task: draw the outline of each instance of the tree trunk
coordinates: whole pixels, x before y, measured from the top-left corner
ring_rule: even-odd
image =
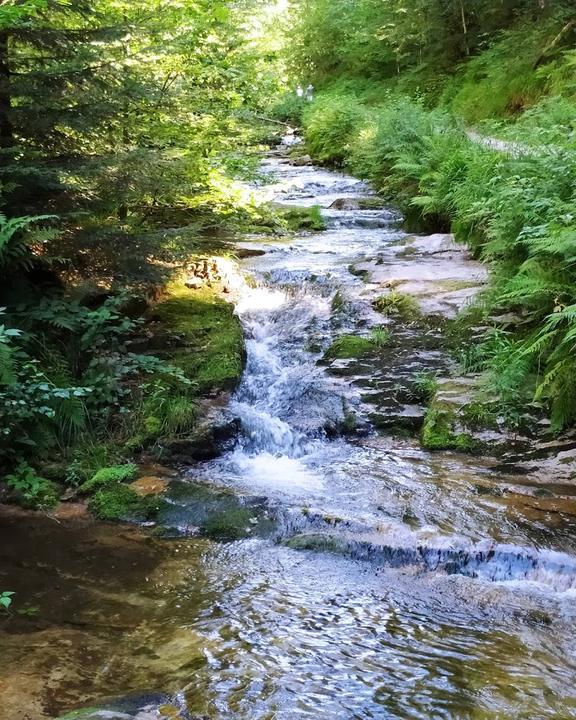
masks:
[[[468,39],[468,29],[465,10],[463,0],[460,0],[460,5],[461,21],[463,33],[464,43],[466,55],[469,56],[470,54],[470,49]]]
[[[9,33],[1,30],[0,35],[0,149],[13,147],[14,143],[12,122],[10,118],[11,108],[10,75],[9,60]]]
[[[557,48],[568,34],[573,30],[576,24],[576,20],[570,20],[561,30],[555,38],[547,44],[547,45],[534,63],[532,68],[535,70],[544,62],[549,52]]]

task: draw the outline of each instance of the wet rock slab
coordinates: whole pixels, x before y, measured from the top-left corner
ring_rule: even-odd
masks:
[[[463,307],[470,303],[487,282],[488,276],[486,267],[472,259],[468,250],[465,246],[456,243],[452,234],[435,234],[430,236],[415,236],[406,238],[403,244],[390,247],[376,259],[358,264],[358,270],[368,273],[369,282],[375,286],[374,290],[392,290],[413,296],[417,301],[421,311],[426,315],[437,315],[453,319]]]

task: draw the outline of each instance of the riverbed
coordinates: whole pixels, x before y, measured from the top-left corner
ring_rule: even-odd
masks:
[[[113,697],[147,693],[158,705],[176,697],[191,717],[230,720],[482,718],[576,718],[576,592],[575,491],[552,476],[511,475],[481,456],[422,451],[414,431],[425,409],[405,394],[415,373],[449,373],[451,361],[445,339],[445,324],[484,286],[486,271],[446,237],[416,238],[403,232],[398,212],[375,204],[370,188],[347,175],[312,167],[295,167],[281,153],[266,160],[261,192],[284,205],[321,206],[328,229],[284,239],[247,237],[239,245],[251,256],[241,262],[247,281],[233,290],[248,342],[245,374],[221,419],[239,425],[236,439],[218,458],[183,469],[177,492],[170,497],[173,538],[163,539],[138,528],[93,523],[84,517],[33,520],[12,510],[0,520],[2,581],[28,600],[28,614],[14,615],[0,626],[0,717],[42,720]],[[217,540],[195,536],[186,493],[187,484],[232,496],[252,511],[241,538]],[[343,333],[373,338],[375,328],[388,334],[383,347],[359,359],[326,360],[325,351]],[[407,323],[381,316],[372,301],[392,286],[412,294],[420,305],[418,318]],[[376,432],[388,422],[393,432]]]

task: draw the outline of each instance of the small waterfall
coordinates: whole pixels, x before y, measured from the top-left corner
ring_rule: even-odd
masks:
[[[421,571],[460,575],[491,581],[537,583],[561,591],[576,589],[576,559],[570,555],[541,549],[525,527],[513,526],[495,505],[479,510],[479,498],[464,487],[451,490],[452,478],[460,472],[449,465],[443,476],[442,460],[401,447],[371,450],[360,442],[327,439],[337,435],[350,407],[360,407],[361,390],[347,372],[346,360],[336,362],[326,373],[326,363],[320,362],[324,351],[338,335],[352,333],[366,337],[374,325],[386,321],[374,315],[366,287],[351,270],[366,258],[401,269],[413,262],[416,276],[422,269],[406,253],[395,256],[402,248],[402,232],[397,229],[398,214],[386,209],[361,209],[362,201],[371,192],[363,183],[339,174],[309,167],[295,167],[277,159],[266,164],[276,172],[275,184],[268,187],[269,196],[297,205],[321,205],[329,229],[321,233],[302,233],[285,241],[258,241],[259,252],[246,263],[254,279],[235,284],[236,306],[246,334],[247,363],[242,381],[227,409],[241,429],[234,448],[194,473],[206,482],[231,486],[247,494],[264,494],[270,500],[279,529],[276,538],[296,548],[325,550],[390,567],[411,567]],[[398,380],[414,374],[412,350],[401,367],[402,378],[380,366],[380,392],[398,393]],[[338,290],[354,311],[336,313],[331,302]],[[462,461],[468,471],[475,473],[474,463]],[[322,509],[310,510],[310,503]]]
[[[262,452],[273,454],[282,454],[288,457],[301,457],[305,452],[302,436],[291,428],[288,423],[264,410],[260,410],[244,402],[236,401],[231,404],[230,409],[241,420],[244,437],[240,442],[243,451],[249,454],[256,454]]]
[[[568,554],[549,550],[533,550],[509,544],[499,544],[489,540],[471,543],[462,537],[445,536],[428,529],[417,532],[399,524],[389,523],[386,528],[381,525],[377,528],[370,524],[370,520],[346,519],[322,511],[307,509],[305,513],[288,510],[279,516],[281,532],[278,538],[293,548],[328,551],[383,566],[396,568],[411,567],[426,571],[484,579],[493,582],[530,582],[561,592],[576,590],[576,559]]]

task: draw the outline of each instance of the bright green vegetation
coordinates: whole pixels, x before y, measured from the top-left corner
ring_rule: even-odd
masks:
[[[414,400],[418,402],[427,403],[431,401],[435,395],[438,388],[438,380],[435,374],[426,372],[421,372],[416,374],[412,383],[410,390]]]
[[[11,591],[0,591],[0,610],[4,611],[9,609],[13,602],[13,597],[15,593]]]
[[[130,462],[125,464],[101,468],[98,472],[80,487],[81,492],[90,496],[88,507],[97,518],[104,520],[145,520],[154,517],[158,512],[161,501],[156,497],[143,497],[137,494],[127,483],[135,479],[138,474],[138,467]]]
[[[477,443],[470,434],[463,432],[458,432],[454,430],[454,426],[456,418],[453,408],[433,404],[427,412],[422,431],[421,438],[423,447],[429,450],[445,450],[450,449],[465,452],[470,452],[477,449]]]
[[[184,285],[176,283],[168,287],[167,298],[155,308],[155,313],[165,329],[179,338],[179,347],[170,356],[171,360],[184,374],[190,381],[194,382],[200,392],[221,388],[226,389],[233,389],[240,379],[244,361],[244,345],[241,324],[234,312],[233,306],[224,300],[210,288],[206,287],[199,290],[189,290]],[[186,420],[186,408],[180,408],[184,411],[179,414]],[[182,429],[187,429],[184,421]],[[194,420],[193,413],[189,420]]]
[[[464,406],[461,410],[460,415],[463,423],[470,428],[478,428],[497,427],[497,407],[492,403],[488,402],[474,401]]]
[[[274,235],[285,235],[303,231],[318,232],[327,229],[319,206],[304,207],[294,206],[286,206],[276,203],[262,205],[253,209],[252,214],[246,221],[237,223],[237,230],[246,233]]]
[[[342,335],[334,341],[324,354],[324,358],[328,360],[341,359],[349,359],[361,357],[374,349],[375,345],[371,339],[354,335]]]
[[[378,327],[373,329],[370,336],[370,340],[376,347],[381,348],[386,346],[390,343],[391,339],[391,334],[389,330],[381,327]]]
[[[392,290],[389,294],[378,297],[373,303],[374,308],[384,315],[391,317],[396,317],[404,321],[410,321],[416,319],[420,314],[417,302],[413,297]]]
[[[136,479],[138,469],[136,465],[131,463],[127,464],[101,468],[92,478],[83,484],[80,488],[82,492],[89,493],[120,483],[130,481]]]
[[[322,216],[320,206],[313,206],[309,208],[302,208],[296,207],[288,209],[282,212],[281,216],[283,220],[287,225],[288,229],[294,232],[301,230],[322,231],[326,229],[326,224]]]
[[[16,466],[13,472],[5,477],[6,485],[11,489],[20,505],[30,508],[46,510],[55,506],[58,499],[58,491],[54,483],[39,475],[34,468],[30,467],[26,462],[22,461]]]
[[[383,348],[389,344],[391,337],[390,332],[384,328],[374,328],[369,337],[363,337],[356,335],[349,334],[338,337],[324,353],[324,359],[328,360],[341,359],[349,359],[358,358],[371,352],[378,348]]]
[[[576,88],[570,68],[574,57],[574,26],[573,3],[568,0],[553,2],[534,0],[478,0],[470,2],[435,0],[359,0],[353,3],[335,3],[328,0],[296,3],[288,52],[295,72],[306,70],[306,76],[320,89],[336,82],[342,87],[364,95],[371,105],[377,105],[391,88],[404,94],[424,96],[430,105],[441,100],[464,114],[467,120],[517,113],[549,94],[574,92]],[[344,114],[343,130],[347,132],[346,119],[354,118],[357,107]],[[328,136],[334,125],[327,114]],[[294,107],[293,114],[303,111]]]
[[[205,392],[232,388],[242,371],[243,347],[239,323],[217,289],[177,290],[170,284],[195,256],[227,253],[225,238],[245,227],[269,222],[318,228],[321,220],[318,209],[307,210],[298,221],[281,218],[250,191],[245,182],[259,179],[259,153],[282,134],[282,128],[258,119],[280,87],[277,61],[266,49],[264,8],[258,0],[233,4],[206,1],[148,2],[9,0],[0,6],[0,471],[16,501],[38,509],[53,507],[65,482],[78,487],[91,479],[100,468],[128,462],[134,452],[154,444],[159,437],[183,434],[199,420],[198,398]],[[168,293],[156,312],[155,304],[168,283]]]
[[[89,507],[96,517],[103,520],[146,520],[155,516],[158,511],[160,501],[155,497],[141,497],[129,486],[118,483],[97,491],[91,498],[89,502]]]
[[[475,4],[416,0],[380,2],[369,0],[346,4],[315,0],[297,5],[290,47],[292,67],[310,77],[318,89],[316,101],[304,108],[302,118],[309,153],[320,161],[343,166],[372,182],[377,190],[402,208],[409,224],[428,231],[452,231],[493,269],[491,289],[484,296],[476,320],[495,328],[477,348],[467,370],[484,373],[489,390],[498,394],[501,414],[518,415],[518,405],[534,403],[549,413],[556,431],[576,422],[576,271],[575,256],[576,148],[574,144],[576,27],[572,2],[549,3],[536,0],[480,0]],[[467,132],[471,124],[482,120],[477,133],[513,143],[497,146]],[[517,319],[503,331],[491,317],[512,313]],[[383,312],[396,311],[391,300],[382,300]]]

